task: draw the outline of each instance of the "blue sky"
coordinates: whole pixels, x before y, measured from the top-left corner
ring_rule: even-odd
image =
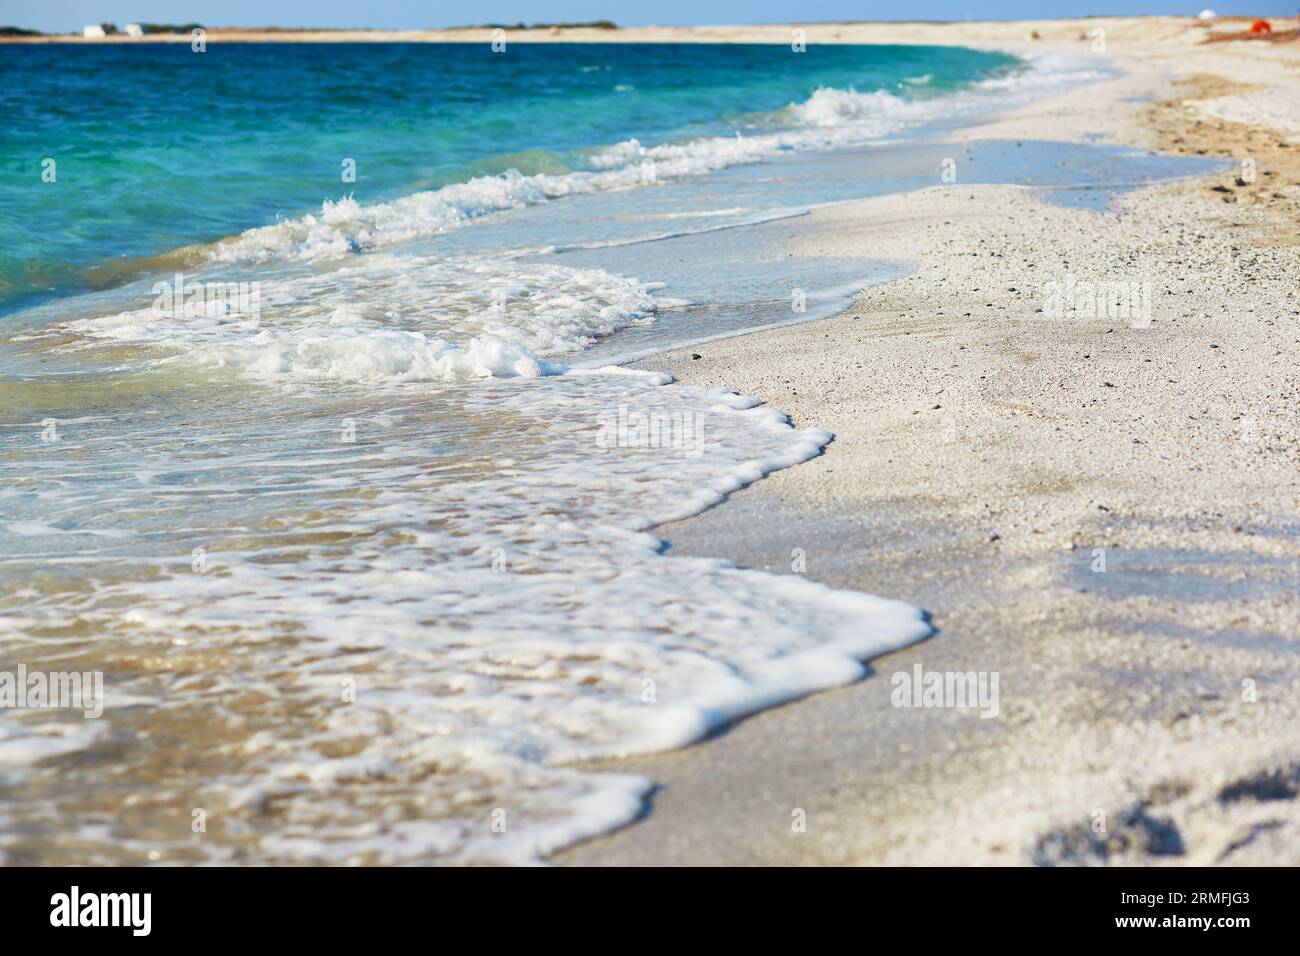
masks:
[[[469,4],[421,0],[121,0],[0,0],[0,24],[51,31],[77,31],[85,24],[103,22],[199,22],[209,25],[410,28],[462,25],[467,23],[613,20],[621,25],[726,23],[801,22],[854,19],[1011,19],[1050,16],[1160,13],[1193,15],[1208,4],[1222,13],[1241,12],[1293,17],[1300,0],[1233,0],[1228,4],[1205,0],[1055,0],[918,0],[912,3],[842,0],[622,0],[478,0]]]

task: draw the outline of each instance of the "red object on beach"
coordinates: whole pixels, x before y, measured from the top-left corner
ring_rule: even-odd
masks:
[[[1270,23],[1266,20],[1260,19],[1252,23],[1248,31],[1252,34],[1267,34],[1272,32]]]

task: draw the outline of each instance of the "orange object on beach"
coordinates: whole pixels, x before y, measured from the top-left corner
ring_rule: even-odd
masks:
[[[1272,32],[1271,25],[1267,20],[1259,19],[1252,23],[1248,31],[1252,34],[1268,34]]]

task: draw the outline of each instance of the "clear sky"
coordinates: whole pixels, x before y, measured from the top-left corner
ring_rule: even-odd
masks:
[[[1230,2],[1163,0],[914,0],[906,3],[871,0],[657,0],[478,0],[470,3],[441,0],[159,0],[0,0],[0,24],[54,32],[78,31],[88,23],[113,22],[121,26],[130,22],[201,23],[213,26],[246,26],[415,28],[490,23],[589,21],[609,18],[621,25],[791,22],[918,19],[951,20],[1078,16],[1092,14],[1192,14],[1209,5],[1221,13],[1247,13],[1294,17],[1300,0],[1234,0]]]

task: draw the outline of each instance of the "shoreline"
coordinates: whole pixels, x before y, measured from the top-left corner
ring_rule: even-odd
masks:
[[[1133,17],[1099,16],[1079,18],[970,21],[842,21],[779,24],[615,27],[547,27],[527,28],[479,26],[403,30],[338,29],[334,30],[211,27],[205,29],[205,40],[215,43],[487,43],[504,38],[507,43],[716,43],[791,44],[794,30],[801,30],[808,44],[932,43],[936,45],[967,45],[991,42],[1030,42],[1030,32],[1037,30],[1041,38],[1033,41],[1036,46],[1069,45],[1077,49],[1080,42],[1092,42],[1078,31],[1100,28],[1121,36],[1148,35],[1155,28],[1167,39],[1195,27],[1198,42],[1214,29],[1192,17],[1152,15]],[[191,33],[93,37],[71,34],[0,37],[0,44],[101,44],[190,43]],[[1219,18],[1214,27],[1245,27],[1254,18],[1234,15]],[[1290,18],[1278,17],[1279,21],[1290,24]]]
[[[725,556],[743,565],[790,573],[790,553],[799,547],[814,580],[908,601],[933,613],[937,636],[874,661],[865,681],[758,714],[687,750],[597,766],[646,775],[660,784],[648,815],[632,826],[553,855],[556,864],[1298,864],[1300,840],[1300,693],[1300,577],[1297,382],[1295,203],[1300,199],[1300,174],[1290,158],[1290,133],[1215,118],[1215,76],[1261,73],[1233,43],[1183,63],[1187,51],[1157,43],[1122,57],[1126,75],[958,133],[964,139],[1028,136],[1050,117],[1055,137],[1232,157],[1252,143],[1261,176],[1239,186],[1222,173],[1139,190],[1103,213],[1050,207],[1023,190],[998,186],[940,187],[818,211],[791,251],[813,255],[860,250],[919,262],[915,274],[864,291],[853,308],[828,319],[672,351],[636,364],[693,384],[721,385],[762,398],[803,426],[825,427],[837,436],[819,459],[774,474],[697,517],[657,528],[675,554]],[[1146,329],[1039,317],[1042,280],[1072,269],[1088,279],[1139,278],[1157,285],[1155,321]],[[1004,698],[998,720],[955,709],[912,710],[891,706],[890,674],[926,670],[1000,673]],[[806,832],[791,831],[793,811],[806,812]],[[826,362],[826,338],[836,339],[838,364]]]

